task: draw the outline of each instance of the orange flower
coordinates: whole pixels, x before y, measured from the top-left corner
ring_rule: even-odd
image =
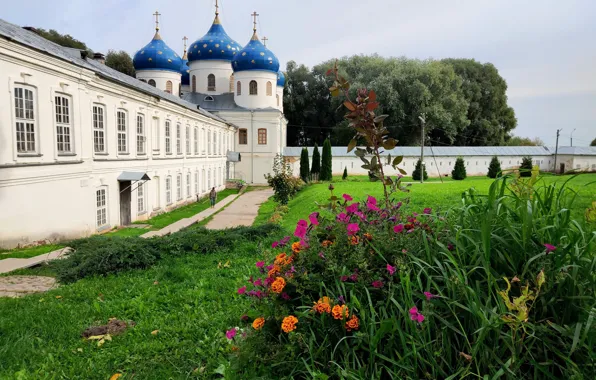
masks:
[[[360,239],[359,238],[358,236],[354,235],[350,237],[349,236],[349,240],[350,244],[355,245],[357,245],[358,244]]]
[[[295,242],[293,243],[292,244],[292,251],[295,253],[299,253],[301,251],[302,247],[300,243],[301,242]]]
[[[286,264],[286,260],[287,256],[286,253],[280,253],[280,254],[276,256],[276,258],[274,262],[274,264],[279,265],[284,265]]]
[[[333,243],[333,242],[329,240],[325,240],[320,244],[325,248],[326,248],[332,245]]]
[[[296,328],[296,324],[298,323],[298,319],[294,316],[290,315],[291,316],[288,316],[283,319],[281,327],[284,332],[288,333],[295,330]]]
[[[332,310],[332,314],[334,319],[338,319],[341,320],[348,317],[349,313],[349,308],[345,305],[335,305]]]
[[[231,348],[233,352],[234,350],[234,352],[239,350],[239,347],[235,346],[232,346]]]
[[[271,285],[271,290],[276,293],[278,293],[278,294],[282,292],[286,284],[284,278],[280,277],[276,277],[276,278],[272,284]]]
[[[354,314],[345,324],[347,331],[358,330],[359,326],[359,320]]]
[[[272,269],[268,271],[268,277],[272,277],[281,272],[281,267],[278,265],[274,265]]]
[[[320,314],[327,313],[329,314],[331,311],[330,301],[329,297],[324,296],[326,297],[324,297],[320,299],[314,304],[313,309],[316,312]]]
[[[265,323],[265,319],[262,317],[258,317],[260,318],[257,318],[253,321],[252,326],[255,330],[259,330],[263,327]]]
[[[364,233],[364,239],[365,237],[368,241],[372,241],[373,237],[372,234],[371,234],[367,232],[368,233]]]

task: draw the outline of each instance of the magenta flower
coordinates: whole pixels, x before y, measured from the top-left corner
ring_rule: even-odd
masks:
[[[297,224],[298,226],[307,227],[308,225],[307,221],[302,219],[300,220],[299,220]]]
[[[253,285],[256,286],[262,286],[262,279],[260,278],[258,279],[255,281],[254,281]]]
[[[324,254],[322,253],[324,252],[319,252],[319,254],[318,254],[320,258],[322,258],[324,261],[326,259]]]
[[[351,223],[347,225],[347,232],[349,236],[355,235],[360,229],[359,228],[358,224],[354,223]]]
[[[370,204],[377,206],[377,202],[376,198],[372,197],[373,196],[368,196],[367,199],[367,203]]]
[[[348,215],[342,212],[336,216],[336,219],[338,222],[345,223],[349,222],[349,218]]]
[[[262,261],[258,261],[260,262],[256,262],[256,267],[259,268],[263,268],[264,266],[264,262]]]
[[[433,293],[427,292],[425,290],[424,294],[427,300],[428,301],[432,300],[431,299],[436,297],[436,295],[431,294]]]
[[[353,199],[350,195],[346,194],[343,194],[342,197],[343,197],[345,201],[352,201]]]
[[[311,223],[313,225],[319,225],[319,222],[317,218],[318,218],[319,214],[318,212],[314,212],[309,215],[310,224]]]
[[[271,284],[274,280],[274,279],[270,277],[266,277],[268,278],[265,278],[264,283],[266,287],[270,285],[271,285]]]
[[[416,306],[413,306],[409,311],[411,320],[416,322],[421,323],[425,320],[425,317],[420,313],[419,312]]]
[[[297,225],[294,234],[294,236],[298,237],[302,239],[306,234],[307,230],[306,228],[300,225]]]
[[[359,206],[360,205],[356,202],[346,207],[346,211],[349,213],[354,213],[358,211]]]
[[[276,248],[279,244],[279,243],[280,242],[276,241],[272,243],[271,246],[272,248]]]
[[[354,211],[354,215],[358,216],[361,220],[366,220],[366,216],[361,212],[360,211],[356,211],[355,213]]]
[[[357,282],[358,278],[358,274],[356,273],[354,273],[349,277],[352,282]]]
[[[551,253],[555,251],[557,247],[553,245],[545,243],[544,245],[546,249],[547,254],[548,253]]]
[[[290,300],[290,296],[286,293],[284,291],[281,295],[281,298],[285,300]]]
[[[248,287],[244,286],[240,288],[237,291],[237,293],[241,295],[245,293],[247,288]]]
[[[249,319],[248,315],[244,314],[246,315],[242,315],[240,319],[244,322],[250,321],[249,320]]]
[[[396,267],[392,266],[389,264],[387,264],[386,268],[390,275],[394,275],[395,271],[396,271]]]
[[[431,208],[424,208],[423,213],[426,214],[431,214],[432,210]]]
[[[372,282],[372,286],[375,288],[381,288],[385,285],[384,284],[382,281],[378,280]]]
[[[399,233],[403,232],[404,228],[404,225],[400,223],[401,224],[395,225],[393,229],[395,233]]]
[[[449,243],[447,247],[449,251],[453,251],[455,247],[454,246],[453,244]]]
[[[343,275],[340,277],[340,281],[343,282],[344,282],[348,281],[349,277],[347,275]]]
[[[232,340],[236,335],[236,330],[237,329],[233,328],[227,331],[226,330],[226,335],[227,339]]]

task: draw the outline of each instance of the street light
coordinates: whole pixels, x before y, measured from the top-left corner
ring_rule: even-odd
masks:
[[[570,146],[573,147],[573,137],[572,139],[573,132],[577,129],[573,129],[570,135]]]

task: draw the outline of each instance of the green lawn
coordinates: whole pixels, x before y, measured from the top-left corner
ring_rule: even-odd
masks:
[[[56,244],[51,244],[34,247],[21,249],[7,250],[0,250],[0,260],[11,258],[29,258],[48,253],[59,249],[64,248],[64,245]]]
[[[422,184],[415,182],[409,187],[410,193],[397,193],[392,197],[402,200],[409,199],[412,207],[421,211],[426,207],[430,207],[436,210],[446,209],[461,204],[461,194],[472,186],[482,194],[486,194],[493,180],[486,177],[469,177],[464,181],[456,181],[446,178],[442,184],[438,178],[431,182]],[[289,211],[282,221],[282,227],[288,230],[293,230],[298,220],[307,218],[310,213],[317,210],[316,202],[323,204],[327,203],[330,193],[327,188],[330,183],[317,183],[306,187],[293,199],[288,203]],[[574,218],[582,219],[584,211],[596,198],[596,174],[582,174],[574,178],[570,176],[545,176],[541,177],[545,183],[562,182],[571,179],[568,185],[579,193],[575,203],[576,207],[573,211]],[[363,176],[354,178],[350,181],[334,181],[334,194],[340,198],[344,193],[350,194],[355,200],[361,200],[368,195],[381,197],[383,192],[381,183],[364,182],[356,179],[367,179]],[[270,199],[261,206],[255,225],[266,223],[275,208],[275,202]]]

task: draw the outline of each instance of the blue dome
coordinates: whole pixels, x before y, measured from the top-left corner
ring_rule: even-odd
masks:
[[[182,76],[181,77],[181,84],[184,85],[190,85],[189,69],[187,56],[186,51],[181,60],[180,72]]]
[[[234,72],[254,70],[267,71],[271,71],[277,74],[279,70],[279,62],[276,56],[259,41],[256,31],[248,44],[236,55],[232,61],[232,67]]]
[[[278,72],[277,82],[277,86],[282,87],[284,87],[285,83],[285,76],[283,72],[281,71]]]
[[[182,64],[181,58],[171,49],[167,46],[158,33],[157,32],[150,43],[140,50],[134,55],[133,62],[134,67],[136,71],[145,70],[165,70],[179,72]]]
[[[235,55],[241,50],[241,45],[228,36],[220,22],[217,15],[211,27],[206,35],[191,44],[188,53],[188,57],[190,62],[202,60],[220,60],[231,61]]]

